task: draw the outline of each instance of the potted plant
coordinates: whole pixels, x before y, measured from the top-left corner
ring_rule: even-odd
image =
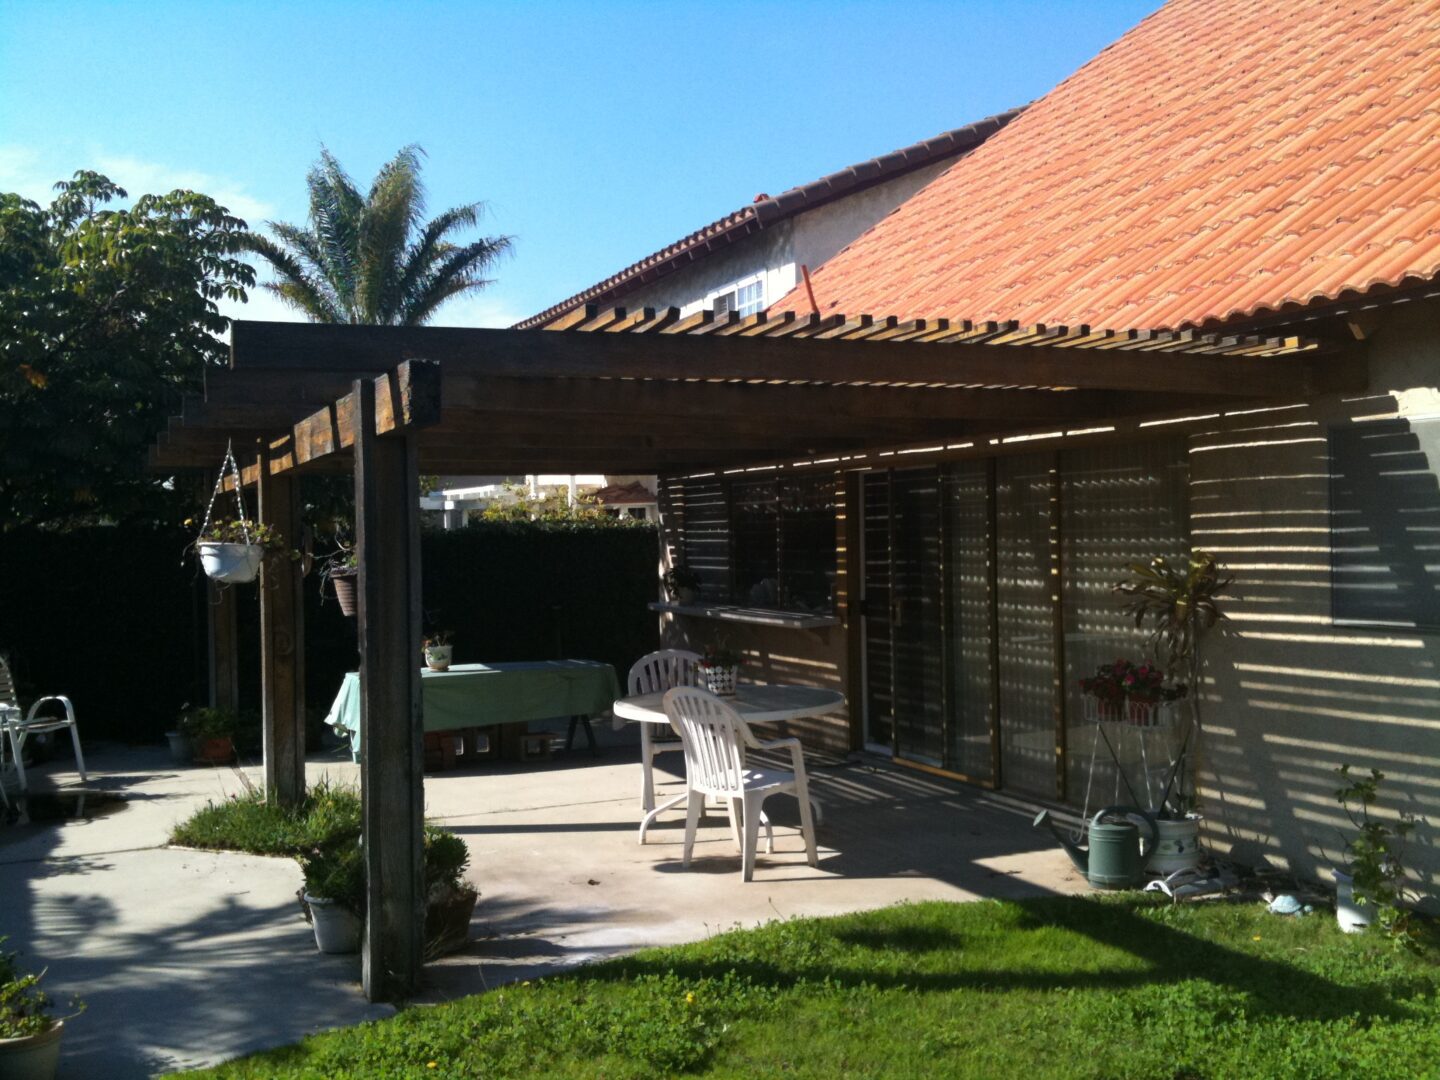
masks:
[[[453,650],[450,631],[434,631],[423,640],[423,653],[425,661],[430,670],[440,672],[448,670],[452,662]]]
[[[740,653],[722,644],[707,646],[701,658],[700,666],[707,690],[719,696],[733,696],[736,692],[736,682],[740,665],[743,659]]]
[[[1413,816],[1405,814],[1392,823],[1372,817],[1370,808],[1376,801],[1384,774],[1372,768],[1368,777],[1351,778],[1349,764],[1337,768],[1336,777],[1341,783],[1334,795],[1357,832],[1349,840],[1341,834],[1345,869],[1332,869],[1337,888],[1336,915],[1341,929],[1348,933],[1364,930],[1377,921],[1388,936],[1407,938],[1410,930],[1410,913],[1400,905],[1409,896],[1404,881],[1403,855],[1406,839],[1416,826]]]
[[[680,603],[692,603],[698,599],[701,582],[698,574],[683,564],[677,564],[669,569],[663,576],[663,584],[672,599]]]
[[[462,839],[451,832],[428,825],[425,830],[424,857],[427,908],[425,922],[426,958],[431,959],[462,949],[469,940],[469,926],[479,893],[462,878],[469,861],[468,848]]]
[[[328,559],[321,570],[322,592],[324,583],[328,582],[334,593],[342,613],[348,616],[355,616],[357,609],[358,556],[354,548],[343,548]]]
[[[312,925],[318,951],[329,954],[353,953],[359,950],[365,908],[366,886],[363,854],[358,837],[345,836],[301,856],[300,860],[304,875],[303,899],[306,911]]]
[[[228,764],[235,756],[234,738],[239,724],[239,718],[235,712],[227,709],[211,707],[200,707],[184,713],[179,721],[179,734],[188,741],[195,762],[205,764]]]
[[[271,527],[248,519],[219,518],[207,521],[195,543],[203,570],[213,580],[227,584],[247,583],[254,580],[265,554],[287,551],[283,537]],[[187,526],[194,522],[187,520]]]
[[[1220,603],[1234,579],[1226,575],[1213,554],[1197,550],[1182,562],[1160,557],[1128,566],[1128,576],[1113,587],[1113,592],[1124,598],[1123,608],[1139,628],[1150,627],[1149,650],[1161,662],[1162,678],[1156,681],[1148,674],[1139,692],[1143,702],[1146,695],[1170,694],[1170,700],[1186,699],[1190,706],[1190,722],[1159,805],[1153,813],[1162,830],[1157,852],[1160,863],[1151,862],[1152,869],[1174,864],[1165,855],[1183,856],[1183,867],[1198,863],[1200,815],[1194,812],[1195,793],[1187,787],[1186,765],[1202,734],[1201,714],[1203,643],[1211,629],[1229,619]]]
[[[8,1080],[52,1080],[57,1070],[61,1038],[66,1019],[72,1018],[85,1006],[77,999],[72,999],[71,1017],[56,1017],[52,1013],[53,1002],[40,985],[44,974],[21,973],[15,965],[15,953],[0,953],[0,1076]]]

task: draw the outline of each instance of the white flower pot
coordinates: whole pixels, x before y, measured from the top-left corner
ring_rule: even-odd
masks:
[[[173,762],[185,764],[192,761],[194,754],[192,743],[189,737],[183,733],[178,731],[165,732],[169,745],[170,755]]]
[[[264,554],[264,548],[257,544],[200,542],[198,548],[201,565],[207,576],[219,582],[236,584],[252,582],[256,577]]]
[[[702,668],[707,689],[718,696],[733,696],[736,692],[736,681],[738,674],[738,665],[706,666]]]
[[[1192,814],[1181,820],[1156,820],[1158,840],[1146,866],[1149,872],[1166,876],[1180,870],[1193,868],[1199,865],[1201,854],[1198,836],[1201,817]]]
[[[36,1035],[12,1039],[0,1039],[0,1080],[53,1080],[57,1071],[64,1020],[58,1020],[47,1030]]]
[[[453,650],[453,645],[433,645],[424,647],[424,656],[428,667],[434,671],[447,671],[452,662]]]
[[[1368,904],[1362,907],[1356,903],[1351,875],[1337,869],[1332,871],[1337,888],[1336,909],[1337,922],[1342,930],[1347,933],[1361,932],[1371,925],[1373,905]]]
[[[359,950],[363,923],[357,915],[330,899],[314,897],[307,893],[303,896],[309,908],[318,951],[328,954],[338,954],[353,953]]]

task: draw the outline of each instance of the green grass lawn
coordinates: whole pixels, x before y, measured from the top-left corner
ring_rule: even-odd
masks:
[[[925,903],[836,918],[780,922],[675,948],[653,950],[531,984],[513,985],[441,1006],[410,1008],[393,1019],[328,1033],[193,1075],[230,1078],[567,1077],[646,1078],[687,1072],[712,1077],[786,1077],[1167,1078],[1440,1078],[1440,968],[1435,951],[1412,955],[1375,934],[1344,936],[1327,912],[1294,920],[1270,915],[1258,904],[1202,903],[1176,907],[1132,893],[1126,896],[961,904]]]

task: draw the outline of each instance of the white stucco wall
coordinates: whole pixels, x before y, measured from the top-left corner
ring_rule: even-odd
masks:
[[[1235,576],[1238,598],[1230,604],[1233,632],[1213,642],[1208,665],[1206,769],[1202,790],[1210,844],[1248,863],[1262,858],[1327,883],[1340,828],[1350,829],[1334,798],[1338,765],[1386,773],[1382,814],[1411,813],[1424,820],[1409,848],[1416,887],[1440,895],[1440,633],[1336,625],[1331,613],[1329,425],[1356,419],[1440,415],[1440,304],[1397,308],[1371,339],[1370,393],[1333,396],[1289,408],[1237,418],[1191,439],[1193,544],[1216,552]]]

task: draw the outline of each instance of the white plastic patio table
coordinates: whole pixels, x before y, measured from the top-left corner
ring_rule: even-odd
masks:
[[[734,697],[724,698],[749,724],[775,722],[825,714],[844,707],[845,697],[839,692],[817,688],[785,684],[766,685],[738,683]],[[655,804],[650,749],[651,725],[670,726],[662,704],[664,693],[660,692],[624,698],[615,701],[613,711],[616,718],[641,723],[642,751],[642,808],[645,812],[639,828],[639,842],[643,844],[648,828],[660,814],[686,803],[687,795],[682,793],[659,805]]]

